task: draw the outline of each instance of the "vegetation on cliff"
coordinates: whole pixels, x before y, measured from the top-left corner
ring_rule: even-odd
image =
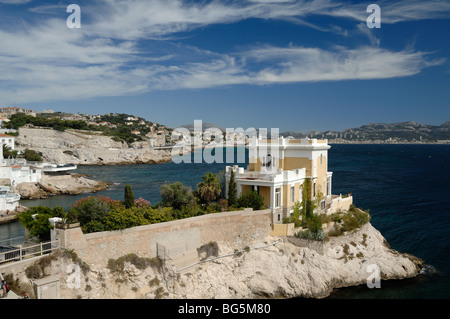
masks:
[[[142,136],[148,133],[151,129],[151,125],[155,124],[154,129],[161,128],[167,128],[158,124],[146,121],[141,118],[137,118],[141,121],[130,122],[126,119],[133,116],[126,114],[102,115],[93,123],[82,120],[65,120],[60,118],[55,114],[50,118],[47,116],[41,114],[34,117],[23,113],[18,113],[11,116],[9,122],[5,123],[5,128],[18,129],[26,125],[31,125],[37,127],[44,127],[53,129],[62,132],[68,129],[94,131],[101,132],[105,135],[111,136],[113,140],[130,144],[134,142],[143,140]],[[97,125],[102,122],[106,122],[111,125]],[[134,134],[135,131],[139,131],[141,134]]]

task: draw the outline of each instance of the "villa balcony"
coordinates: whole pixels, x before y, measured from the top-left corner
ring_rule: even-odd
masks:
[[[290,170],[284,171],[286,170],[270,171],[271,170],[263,171],[254,171],[244,170],[244,168],[237,167],[235,175],[236,180],[262,181],[269,182],[279,182],[295,180],[300,179],[304,179],[306,176],[306,168]]]

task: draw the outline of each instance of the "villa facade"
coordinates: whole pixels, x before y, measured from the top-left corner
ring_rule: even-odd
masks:
[[[321,199],[318,210],[324,210],[332,204],[332,172],[328,172],[328,151],[330,147],[327,140],[282,138],[276,139],[270,139],[254,138],[250,143],[249,165],[247,169],[237,166],[227,166],[225,173],[227,183],[226,188],[227,189],[232,170],[234,171],[238,197],[252,191],[257,191],[264,199],[264,205],[272,210],[274,223],[282,223],[283,219],[292,214],[294,202],[302,201],[302,188],[306,178],[311,180],[311,200]]]

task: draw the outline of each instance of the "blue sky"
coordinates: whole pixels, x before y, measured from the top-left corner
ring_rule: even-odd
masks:
[[[131,1],[113,0],[79,1],[0,0],[0,106],[20,106],[38,110],[49,109],[77,113],[102,114],[112,112],[133,114],[173,127],[192,123],[196,118],[225,127],[278,128],[282,131],[339,130],[376,122],[390,123],[412,121],[438,125],[450,119],[450,1],[439,0],[425,1],[408,0],[390,1],[282,0],[203,0],[135,0]],[[81,29],[67,29],[67,5],[77,3],[81,9]],[[365,10],[373,2],[381,7],[381,29],[369,29],[365,21],[370,14]]]

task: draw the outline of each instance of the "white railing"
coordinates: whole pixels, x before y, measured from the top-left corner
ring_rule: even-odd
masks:
[[[16,261],[20,261],[31,258],[41,256],[52,251],[60,248],[60,243],[59,238],[58,240],[43,242],[34,245],[30,245],[25,247],[21,245],[17,245],[18,248],[0,252],[0,264],[10,262]]]

